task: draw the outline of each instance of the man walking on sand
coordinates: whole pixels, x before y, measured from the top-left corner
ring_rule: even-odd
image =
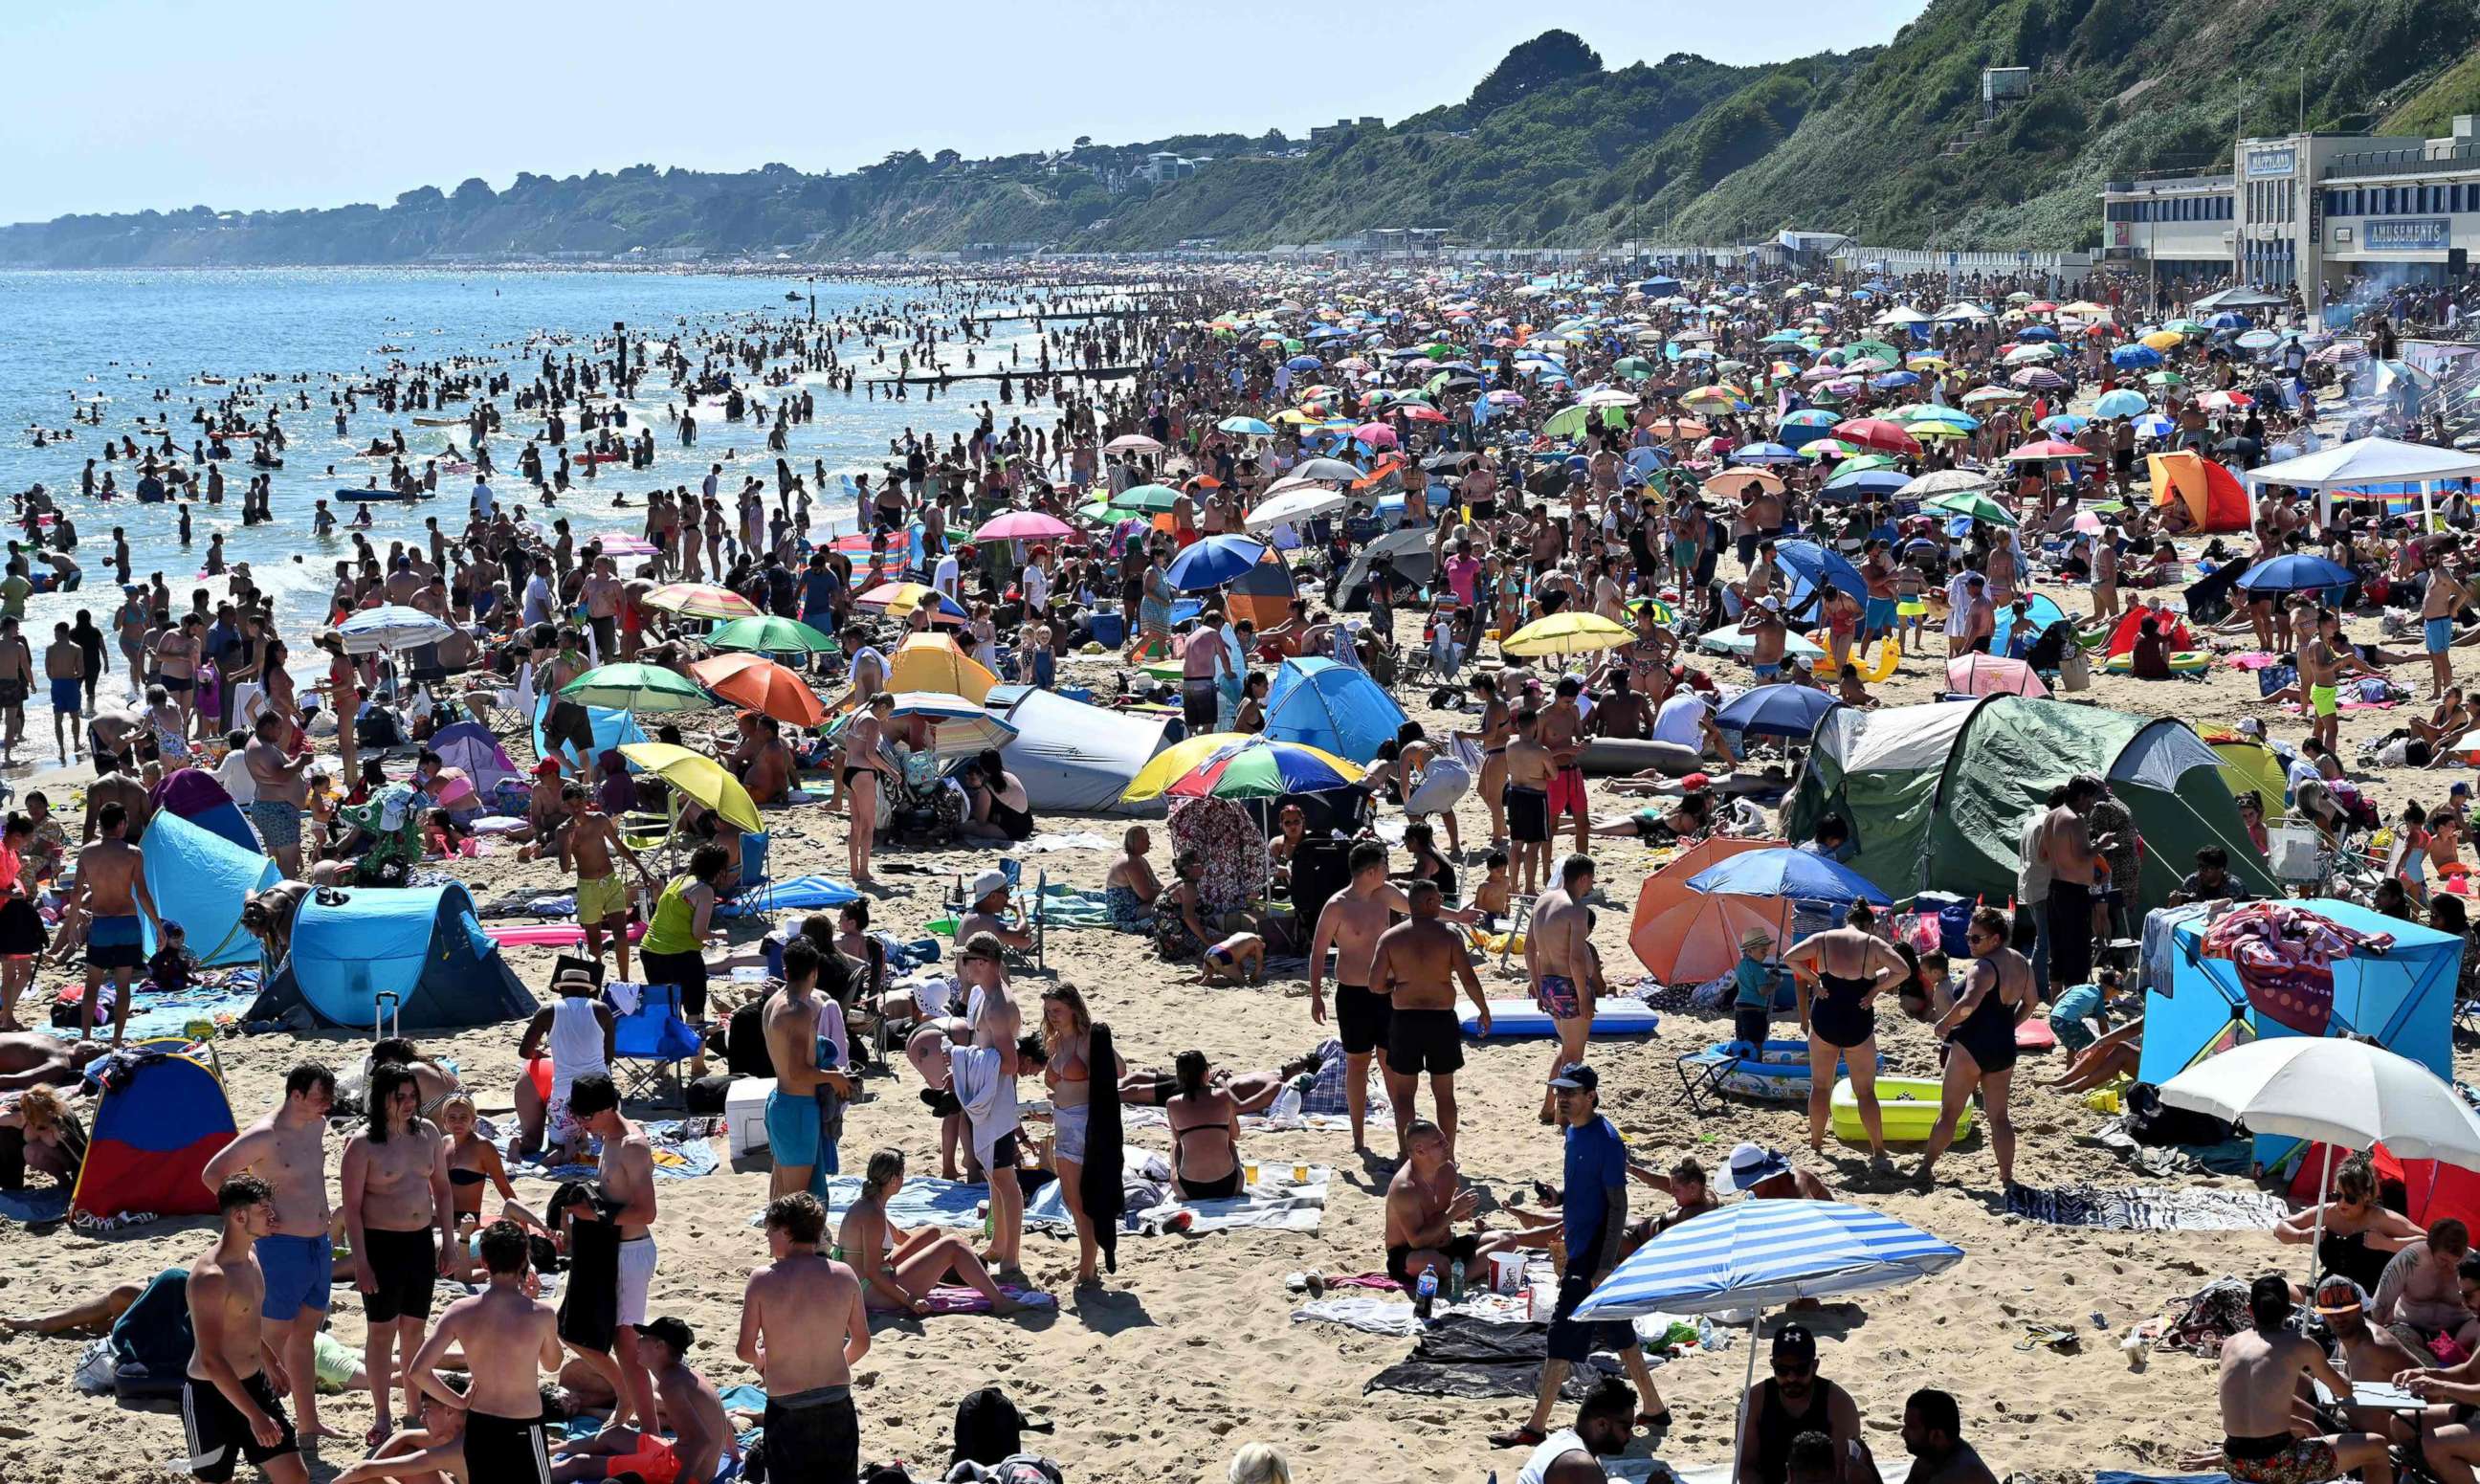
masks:
[[[334,1073],[322,1063],[304,1060],[290,1069],[279,1105],[215,1154],[200,1174],[207,1188],[220,1190],[230,1177],[248,1175],[264,1183],[272,1219],[253,1238],[262,1296],[259,1314],[268,1324],[281,1327],[270,1344],[278,1345],[301,1437],[343,1437],[320,1421],[317,1410],[315,1341],[329,1309],[333,1253],[323,1172],[323,1134],[335,1089]]]
[[[285,1379],[265,1369],[266,1347],[261,1331],[265,1281],[253,1246],[274,1224],[269,1186],[250,1175],[233,1175],[216,1186],[221,1227],[215,1245],[191,1264],[185,1291],[194,1341],[182,1396],[182,1413],[191,1476],[216,1484],[226,1484],[244,1457],[275,1484],[306,1484],[307,1471],[276,1389]]]
[[[112,1044],[116,1049],[122,1044],[134,996],[134,977],[146,964],[140,912],[151,924],[160,920],[144,877],[142,848],[126,841],[128,819],[126,808],[115,803],[104,805],[95,818],[101,836],[79,851],[75,871],[77,891],[88,916],[86,991],[81,1007],[81,1040],[91,1037],[101,987],[109,977],[115,985]]]
[[[851,1268],[815,1251],[825,1226],[825,1210],[814,1196],[802,1191],[773,1200],[763,1218],[771,1263],[753,1272],[745,1288],[736,1355],[760,1373],[767,1397],[763,1422],[770,1476],[831,1484],[851,1484],[858,1474],[859,1426],[851,1393],[853,1368],[869,1351],[871,1336],[861,1285]]]
[[[1420,877],[1408,887],[1409,919],[1387,929],[1379,939],[1371,969],[1372,987],[1388,996],[1392,1003],[1387,1053],[1390,1081],[1399,1078],[1407,1090],[1394,1108],[1400,1151],[1412,1118],[1414,1078],[1429,1075],[1436,1121],[1442,1133],[1448,1158],[1453,1159],[1459,1119],[1453,1075],[1463,1065],[1462,1029],[1454,1002],[1459,980],[1479,1012],[1478,1034],[1489,1035],[1491,1013],[1476,976],[1463,938],[1439,922],[1443,895],[1434,877]]]
[[[1385,1057],[1394,1007],[1382,989],[1375,987],[1372,971],[1379,939],[1398,915],[1409,915],[1409,904],[1404,894],[1385,880],[1386,855],[1384,846],[1366,840],[1354,846],[1349,854],[1350,885],[1328,901],[1316,924],[1308,964],[1308,993],[1313,1022],[1323,1026],[1329,1017],[1322,982],[1328,948],[1335,949],[1336,1024],[1346,1058],[1345,1094],[1356,1152],[1365,1152],[1366,1080],[1372,1055],[1376,1055],[1399,1122],[1399,1145],[1414,1085],[1409,1075],[1398,1077]]]
[[[464,1413],[462,1479],[468,1484],[548,1484],[551,1477],[540,1395],[540,1373],[558,1370],[562,1352],[554,1310],[526,1291],[531,1273],[530,1241],[523,1228],[504,1218],[481,1230],[478,1245],[488,1280],[484,1292],[451,1303],[411,1366],[412,1378],[426,1398]],[[441,1377],[437,1368],[452,1347],[460,1347],[471,1380],[461,1395]]]
[[[1577,853],[1564,858],[1558,889],[1542,894],[1537,900],[1525,937],[1525,963],[1535,1001],[1554,1020],[1558,1042],[1549,1073],[1554,1080],[1563,1066],[1584,1060],[1594,1007],[1588,909],[1583,904],[1593,889],[1596,866],[1589,855]],[[1540,1118],[1545,1126],[1557,1123],[1555,1088],[1546,1092]]]

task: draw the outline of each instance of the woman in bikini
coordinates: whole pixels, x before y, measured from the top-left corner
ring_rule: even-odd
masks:
[[[893,696],[881,690],[869,696],[866,706],[844,732],[840,759],[840,790],[851,797],[847,850],[849,872],[855,883],[872,883],[869,865],[877,820],[881,772],[888,770],[882,756],[882,739],[893,707]]]
[[[1478,742],[1483,755],[1478,786],[1490,817],[1491,846],[1496,847],[1506,845],[1508,833],[1504,797],[1508,769],[1505,753],[1513,734],[1510,709],[1499,695],[1495,679],[1487,675],[1475,675],[1468,688],[1482,705],[1480,728],[1453,734]]]
[[[1244,1174],[1237,1153],[1239,1106],[1231,1095],[1210,1083],[1207,1058],[1198,1050],[1180,1052],[1174,1063],[1178,1090],[1164,1105],[1174,1138],[1172,1160],[1175,1187],[1183,1199],[1221,1199],[1244,1194]]]
[[[1024,1306],[1001,1291],[964,1236],[932,1227],[907,1233],[890,1220],[886,1206],[905,1182],[905,1156],[896,1149],[879,1149],[868,1159],[863,1190],[841,1221],[832,1258],[849,1264],[862,1285],[865,1305],[870,1311],[923,1316],[935,1312],[929,1296],[933,1289],[954,1280],[969,1287],[986,1299],[994,1315],[1011,1315]]]
[[[1881,1119],[1874,1087],[1877,1061],[1873,1004],[1879,995],[1911,977],[1911,971],[1893,948],[1872,931],[1876,914],[1868,903],[1854,900],[1847,913],[1844,926],[1812,935],[1783,954],[1783,966],[1795,975],[1800,1023],[1808,1037],[1812,1081],[1809,1098],[1811,1150],[1821,1154],[1839,1060],[1847,1058],[1860,1117],[1872,1149],[1871,1169],[1878,1174],[1894,1170],[1885,1154]]]
[[[18,999],[33,982],[36,960],[48,946],[48,937],[34,898],[36,887],[27,871],[24,856],[33,849],[35,825],[28,816],[12,812],[0,836],[0,1031],[15,1031],[22,1028],[15,1015]]]
[[[1083,1209],[1079,1176],[1086,1156],[1092,1073],[1088,1060],[1093,1022],[1083,996],[1072,984],[1060,983],[1044,990],[1042,1036],[1046,1055],[1044,1078],[1050,1090],[1054,1134],[1053,1163],[1061,1189],[1076,1232],[1079,1251],[1078,1285],[1098,1283],[1098,1245],[1091,1220]],[[1125,1076],[1126,1068],[1114,1054],[1116,1065],[1109,1071],[1115,1081]]]
[[[438,1108],[439,1125],[448,1140],[447,1162],[458,1244],[454,1251],[454,1277],[469,1282],[477,1265],[468,1242],[481,1223],[481,1212],[486,1193],[494,1189],[504,1205],[517,1199],[497,1146],[478,1135],[478,1115],[471,1096],[461,1090],[450,1093]]]

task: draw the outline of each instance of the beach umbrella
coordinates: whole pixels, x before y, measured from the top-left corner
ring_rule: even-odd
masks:
[[[2054,390],[2067,385],[2065,378],[2055,372],[2043,367],[2033,366],[2015,371],[2008,378],[2015,386],[2035,390]]]
[[[1251,531],[1263,532],[1284,524],[1338,512],[1351,507],[1351,499],[1342,492],[1315,485],[1287,489],[1258,506],[1244,518],[1244,526]]]
[[[1966,489],[1934,494],[1921,501],[1921,508],[1968,517],[1993,525],[2012,528],[2020,524],[2019,517],[1981,491]]]
[[[747,833],[762,833],[764,826],[752,798],[743,786],[715,759],[671,743],[646,742],[624,743],[617,749],[627,761],[659,777],[687,797]]]
[[[1708,478],[1701,486],[1704,491],[1736,501],[1752,489],[1771,493],[1781,493],[1787,485],[1782,478],[1767,469],[1751,467],[1726,469]]]
[[[1124,801],[1140,802],[1160,796],[1174,781],[1181,778],[1217,754],[1254,740],[1255,733],[1217,732],[1189,736],[1154,754],[1133,778],[1122,796]]]
[[[1017,726],[961,695],[931,691],[913,691],[896,695],[891,714],[897,718],[922,717],[932,725],[932,752],[943,757],[962,756],[1003,747],[1020,734]]]
[[[1819,721],[1840,704],[1828,693],[1811,687],[1793,684],[1761,685],[1736,696],[1715,713],[1717,726],[1747,736],[1769,736],[1804,740],[1812,736]]]
[[[970,616],[955,601],[933,587],[920,584],[906,582],[891,582],[882,584],[855,597],[855,606],[877,609],[894,616],[907,616],[917,608],[930,607],[933,624],[961,624]]]
[[[2016,403],[2024,400],[2021,392],[1998,386],[1985,386],[1976,388],[1965,394],[1962,400],[1967,407],[2001,403]]]
[[[1072,527],[1055,517],[1040,511],[1010,509],[986,522],[972,533],[973,540],[1038,540],[1054,539],[1074,534]]]
[[[1575,1310],[1577,1319],[1618,1320],[1658,1313],[1698,1314],[1778,1305],[1801,1298],[1822,1298],[1898,1285],[1941,1272],[1965,1256],[1961,1250],[1894,1217],[1864,1208],[1831,1201],[1744,1200],[1669,1228],[1621,1263]],[[1750,1365],[1757,1347],[1751,1333]]]
[[[2178,373],[2166,370],[2150,373],[2143,378],[2146,384],[2160,387],[2184,386],[2187,380]]]
[[[1347,787],[1358,780],[1364,768],[1347,759],[1305,743],[1279,741],[1258,736],[1220,749],[1170,784],[1164,792],[1173,797],[1268,798],[1289,794],[1321,792]]]
[[[2018,463],[2059,462],[2091,458],[2095,456],[2090,451],[2077,445],[2055,440],[2037,440],[2019,446],[2002,456],[2005,461]]]
[[[1104,445],[1105,452],[1135,453],[1148,455],[1160,454],[1165,446],[1148,435],[1132,433],[1115,437]]]
[[[691,663],[686,670],[699,684],[718,697],[790,725],[815,726],[824,720],[824,706],[799,674],[775,662],[751,653],[729,653]]]
[[[2150,404],[2143,394],[2121,386],[2105,393],[2095,403],[2094,414],[2101,418],[2132,417],[2141,415],[2149,409]]]
[[[2348,586],[2356,579],[2350,569],[2324,558],[2306,554],[2286,554],[2250,566],[2236,581],[2236,586],[2251,592],[2289,592]]]
[[[1799,456],[1797,451],[1777,442],[1761,442],[1740,446],[1730,454],[1729,462],[1752,465],[1786,462],[1797,459]]]
[[[2136,370],[2158,367],[2164,362],[2160,351],[2147,345],[2131,343],[2112,349],[2109,357],[2112,364],[2121,368]]]
[[[1836,438],[1867,448],[1895,453],[1919,454],[1920,444],[1902,425],[1889,420],[1871,418],[1837,423],[1832,431]]]
[[[727,588],[708,585],[673,584],[659,587],[648,593],[643,600],[645,606],[687,617],[713,619],[727,619],[757,615],[761,612],[750,600]]]
[[[1891,905],[1891,898],[1868,879],[1827,856],[1790,847],[1744,852],[1699,872],[1686,883],[1690,890],[1842,904],[1862,900],[1876,905]]]
[[[1392,448],[1398,446],[1399,438],[1394,429],[1384,423],[1369,422],[1358,426],[1352,430],[1352,438],[1371,448]]]
[[[1658,369],[1653,363],[1640,356],[1631,355],[1619,359],[1613,364],[1613,374],[1634,379],[1646,379],[1655,375]]]
[[[439,641],[454,631],[447,620],[404,605],[385,605],[354,613],[335,629],[348,654],[369,654],[382,651],[418,647]]]
[[[1243,536],[1219,534],[1203,537],[1180,552],[1166,570],[1171,586],[1180,591],[1199,591],[1220,587],[1245,575],[1262,560],[1269,549],[1265,544]]]
[[[802,621],[770,615],[759,615],[732,620],[708,636],[708,642],[717,649],[762,653],[834,653],[840,647],[833,638]]]
[[[1159,483],[1148,483],[1135,486],[1110,497],[1107,503],[1113,510],[1150,513],[1163,513],[1171,511],[1182,496],[1180,491]]]
[[[1993,482],[1989,476],[1979,471],[1950,469],[1925,474],[1909,482],[1898,494],[1899,498],[1917,500],[1948,493],[1983,491],[1991,487]]]
[[[2235,391],[2215,389],[2208,391],[2198,396],[2196,402],[2199,406],[2214,410],[2228,410],[2243,408],[2254,404],[2254,399],[2246,393]]]
[[[581,704],[637,712],[659,713],[703,709],[715,703],[690,679],[667,668],[637,663],[605,664],[588,671],[562,687],[558,693]]]
[[[2132,423],[2132,430],[2137,435],[2157,439],[2168,438],[2175,430],[2175,424],[2166,416],[2155,413],[2139,417]]]
[[[1848,499],[1895,494],[1909,483],[1911,477],[1899,469],[1870,468],[1839,471],[1819,493]]]
[[[1630,630],[1615,621],[1590,612],[1566,612],[1551,615],[1521,628],[1501,641],[1502,653],[1530,658],[1601,652],[1631,642],[1635,637]]]
[[[1330,457],[1317,457],[1302,461],[1291,470],[1285,481],[1342,482],[1347,482],[1360,479],[1365,471],[1346,461]]]
[[[959,695],[979,705],[998,682],[995,675],[960,648],[947,635],[917,634],[908,637],[890,659],[887,690],[893,693],[929,692]]]
[[[1230,434],[1249,436],[1272,436],[1274,430],[1270,425],[1259,419],[1248,416],[1231,416],[1222,420],[1216,425],[1219,430]]]
[[[2026,662],[1979,653],[1972,653],[1950,659],[1947,664],[1948,691],[1968,696],[2009,694],[2043,699],[2052,694],[2049,688]]]

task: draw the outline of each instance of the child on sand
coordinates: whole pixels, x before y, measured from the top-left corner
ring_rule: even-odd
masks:
[[[1203,983],[1213,985],[1244,981],[1251,985],[1262,984],[1265,941],[1258,933],[1245,931],[1232,934],[1208,948],[1201,963]]]

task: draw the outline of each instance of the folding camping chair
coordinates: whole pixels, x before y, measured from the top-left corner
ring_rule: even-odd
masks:
[[[773,914],[771,902],[771,832],[743,833],[741,840],[742,860],[739,884],[724,900],[743,902],[747,915],[765,926],[772,927]]]
[[[1034,938],[1030,950],[1002,947],[1002,962],[1009,967],[1046,974],[1046,914],[1045,908],[1046,886],[1046,868],[1038,874],[1031,907],[1025,910]],[[958,922],[972,904],[966,900],[965,876],[957,874],[943,904]],[[1008,879],[1012,899],[1021,896],[1021,861],[1013,857],[1002,857],[997,868]]]
[[[685,1079],[681,1066],[698,1053],[703,1041],[697,1028],[685,1021],[682,1008],[682,986],[675,984],[640,985],[637,1010],[618,1018],[614,1032],[614,1072],[621,1078],[623,1097],[641,1097],[659,1103],[661,1078],[668,1069],[682,1102],[685,1105]],[[611,988],[604,991],[607,1002]]]
[[[1681,1087],[1669,1106],[1683,1107],[1693,1115],[1701,1117],[1729,1112],[1722,1083],[1749,1058],[1733,1054],[1708,1062],[1693,1062],[1705,1054],[1705,1049],[1699,1048],[1676,1057],[1675,1070]],[[1731,1046],[1745,1044],[1734,1041],[1724,1044]]]
[[[667,790],[664,808],[660,813],[633,812],[623,816],[619,825],[621,839],[628,848],[648,861],[648,870],[659,879],[667,879],[679,871],[680,794],[675,790]]]

